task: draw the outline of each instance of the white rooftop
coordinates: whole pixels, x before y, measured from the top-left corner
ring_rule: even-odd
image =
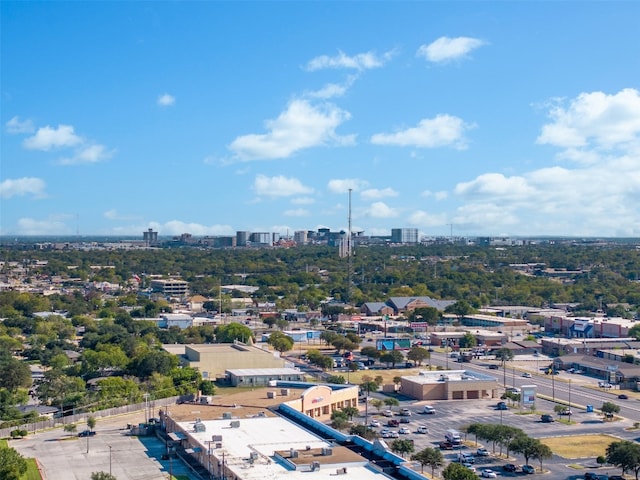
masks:
[[[226,371],[236,376],[253,376],[276,375],[298,375],[302,373],[299,369],[295,368],[253,368],[249,369],[227,369]]]
[[[333,445],[291,422],[281,417],[259,417],[255,418],[241,418],[218,420],[205,420],[201,422],[207,430],[203,432],[194,432],[195,419],[191,422],[180,422],[179,424],[191,437],[199,442],[199,447],[205,451],[211,446],[212,462],[222,460],[223,454],[228,469],[240,480],[276,480],[284,478],[294,480],[309,480],[310,475],[315,480],[335,480],[336,469],[347,466],[349,478],[358,480],[385,479],[389,477],[366,466],[367,460],[363,458],[361,463],[323,463],[319,469],[314,472],[290,469],[273,458],[274,452],[293,449],[297,450],[331,448]],[[213,435],[222,435],[221,448],[215,448],[215,443],[211,441]],[[239,421],[238,427],[231,427],[231,421]],[[257,456],[251,464],[249,460],[252,453]]]
[[[494,381],[497,379],[490,375],[480,373],[472,371],[462,370],[448,370],[444,371],[420,371],[418,375],[404,376],[402,378],[421,384],[437,383],[445,381],[450,382],[477,381]]]

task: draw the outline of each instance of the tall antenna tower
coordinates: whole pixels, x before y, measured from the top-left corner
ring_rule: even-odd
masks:
[[[351,202],[352,190],[353,189],[349,188],[349,198],[348,221],[347,244],[346,252],[348,257],[347,288],[347,302],[350,302],[351,298],[352,272],[352,227]]]

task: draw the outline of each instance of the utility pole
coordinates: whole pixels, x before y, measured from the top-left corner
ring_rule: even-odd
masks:
[[[109,475],[112,475],[112,447],[113,446],[109,445]]]
[[[146,393],[142,396],[144,396],[145,404],[145,424],[148,423],[148,401],[149,393]]]

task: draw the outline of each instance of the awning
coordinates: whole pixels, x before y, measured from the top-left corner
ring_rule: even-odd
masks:
[[[177,441],[178,442],[186,438],[186,437],[183,433],[179,432],[172,432],[168,434],[168,438],[173,441]]]

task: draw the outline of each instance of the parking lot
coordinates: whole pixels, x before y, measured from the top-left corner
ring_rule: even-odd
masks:
[[[442,451],[446,463],[458,461],[460,454],[467,455],[465,462],[480,475],[483,470],[489,469],[496,473],[496,477],[529,477],[529,473],[522,472],[523,456],[511,454],[509,458],[500,457],[499,445],[493,452],[493,446],[480,443],[476,444],[473,435],[466,438],[463,432],[464,427],[472,423],[501,424],[514,426],[522,429],[529,435],[536,438],[551,436],[606,432],[612,427],[602,422],[602,417],[594,413],[579,413],[574,416],[575,423],[571,425],[556,422],[552,424],[543,423],[539,414],[523,414],[517,408],[497,409],[497,400],[477,401],[448,401],[418,402],[403,398],[399,407],[394,408],[394,417],[387,417],[370,409],[369,421],[379,422],[380,426],[372,426],[390,446],[395,438],[413,439],[416,452],[428,447],[439,448],[441,443],[445,441],[445,432],[449,429],[456,429],[461,432],[462,440],[461,444]],[[556,456],[542,463],[548,478],[559,479],[583,479],[585,470],[594,469],[601,475],[619,473],[619,469],[610,468],[605,471],[596,464],[595,459],[567,459]],[[536,469],[535,475],[540,475],[539,462],[531,460],[530,465]],[[433,407],[435,414],[423,414],[425,405]],[[622,429],[631,422],[623,420],[615,427]],[[412,415],[406,416],[400,415],[402,408],[408,408]],[[389,419],[399,422],[397,426],[388,426]],[[478,448],[485,448],[487,454],[478,454]],[[428,433],[417,433],[420,427],[426,429]],[[409,433],[400,433],[400,428],[406,428]],[[420,466],[416,464],[416,469],[420,471]]]
[[[97,423],[95,436],[79,437],[77,433],[73,434],[68,433],[59,428],[29,436],[21,440],[13,441],[9,444],[25,457],[37,457],[46,480],[88,480],[93,472],[110,472],[119,480],[136,480],[165,479],[169,477],[169,472],[189,478],[193,478],[179,460],[161,460],[162,455],[166,452],[164,443],[152,436],[144,437],[128,436],[127,423],[137,423],[144,420],[144,413],[102,419]]]

